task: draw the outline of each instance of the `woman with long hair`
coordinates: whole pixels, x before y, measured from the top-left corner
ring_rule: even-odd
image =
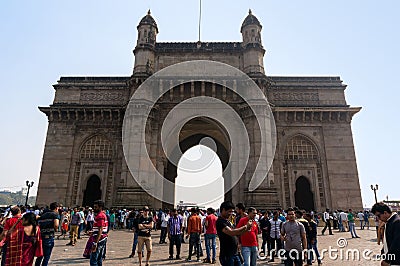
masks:
[[[34,213],[27,213],[21,217],[11,230],[7,236],[7,245],[6,266],[29,266],[33,265],[34,256],[38,257],[43,256],[42,243],[40,235],[40,229],[37,222],[36,217]],[[23,227],[21,228],[16,227],[16,225],[21,222],[22,222]]]

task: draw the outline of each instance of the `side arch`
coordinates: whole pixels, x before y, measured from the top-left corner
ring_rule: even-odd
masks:
[[[100,180],[100,188],[98,189],[101,193],[99,199],[103,199],[108,205],[112,200],[112,194],[114,174],[115,145],[112,142],[105,134],[96,133],[90,135],[83,139],[78,147],[76,157],[74,164],[74,169],[71,190],[72,192],[69,201],[73,204],[79,205],[86,202],[87,193],[86,192],[89,180],[95,174]]]
[[[318,209],[327,205],[326,193],[325,188],[325,183],[322,166],[322,159],[321,150],[313,139],[303,134],[298,133],[288,137],[281,148],[282,154],[281,152],[283,175],[283,182],[282,186],[284,206],[288,207],[296,204],[296,184],[298,179],[302,176],[306,177],[310,184],[310,191],[311,191],[314,203],[314,208]]]

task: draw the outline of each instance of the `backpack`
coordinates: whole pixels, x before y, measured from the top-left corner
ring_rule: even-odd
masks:
[[[77,213],[75,213],[72,217],[71,221],[71,225],[78,225],[80,224],[81,216]]]

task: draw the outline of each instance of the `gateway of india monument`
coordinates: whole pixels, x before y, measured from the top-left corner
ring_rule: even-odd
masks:
[[[243,40],[234,42],[157,42],[158,26],[150,11],[140,21],[137,27],[137,42],[134,48],[134,68],[131,76],[109,77],[61,77],[55,86],[54,102],[49,107],[38,107],[47,117],[48,126],[36,203],[41,206],[57,201],[67,206],[88,206],[98,199],[103,199],[108,207],[142,207],[146,205],[156,208],[170,206],[146,193],[131,175],[124,157],[122,142],[124,114],[131,96],[140,85],[153,74],[166,67],[189,60],[209,60],[225,63],[247,74],[257,85],[269,102],[276,125],[276,151],[267,180],[251,193],[247,188],[248,179],[243,178],[225,195],[225,199],[264,209],[268,208],[297,206],[308,210],[341,209],[363,209],[351,125],[352,117],[360,111],[361,107],[352,107],[346,102],[345,95],[346,86],[338,76],[312,77],[269,76],[264,69],[264,57],[266,53],[261,39],[262,24],[250,10],[240,28]],[[253,119],[242,99],[222,85],[198,81],[174,87],[156,102],[156,111],[149,116],[146,128],[146,144],[149,148],[149,156],[156,169],[168,180],[174,181],[178,168],[166,159],[160,140],[160,128],[169,111],[179,103],[194,96],[208,96],[217,98],[228,104],[246,121]],[[190,121],[181,129],[179,144],[183,152],[198,144],[200,139],[206,136],[211,137],[218,146],[217,153],[224,169],[227,165],[230,154],[230,143],[222,127],[212,120],[199,117]],[[257,149],[257,133],[250,136],[250,160]]]

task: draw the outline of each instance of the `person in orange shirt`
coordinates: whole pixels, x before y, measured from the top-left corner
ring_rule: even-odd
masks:
[[[191,208],[191,215],[188,220],[187,234],[186,237],[187,239],[190,235],[189,242],[189,253],[188,257],[186,261],[190,262],[191,261],[191,257],[194,245],[196,245],[196,253],[198,263],[200,260],[200,253],[201,247],[200,236],[202,228],[201,222],[201,218],[198,215],[195,208]]]

